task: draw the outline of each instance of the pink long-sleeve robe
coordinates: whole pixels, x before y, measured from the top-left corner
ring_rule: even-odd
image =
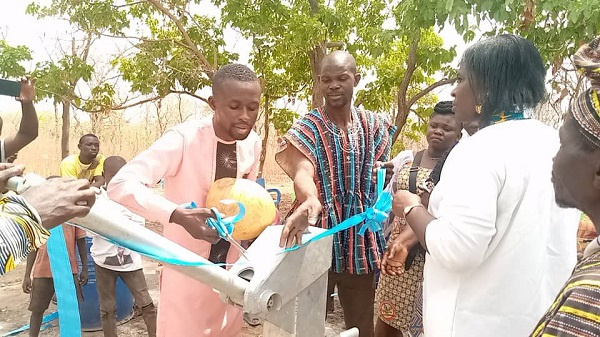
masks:
[[[204,207],[207,194],[215,176],[215,161],[217,142],[228,143],[216,138],[211,118],[181,124],[168,131],[147,150],[137,156],[121,169],[108,186],[108,193],[110,197],[146,219],[164,224],[163,236],[208,259],[211,246],[208,242],[192,238],[182,226],[169,222],[170,217],[177,206],[194,200],[200,207]],[[242,312],[233,306],[224,304],[210,287],[167,267],[161,272],[158,314],[158,337],[233,336],[240,336],[242,324]],[[237,178],[244,177],[252,180],[256,180],[261,146],[261,139],[253,130],[245,140],[237,142]],[[147,186],[152,186],[162,179],[165,184],[164,197],[155,193]],[[227,258],[228,263],[235,262],[240,254],[234,249],[230,249]]]

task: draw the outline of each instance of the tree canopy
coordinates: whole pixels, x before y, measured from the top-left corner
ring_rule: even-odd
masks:
[[[539,49],[545,61],[552,70],[552,94],[559,103],[577,88],[570,81],[574,72],[568,65],[568,59],[578,46],[600,32],[600,13],[594,0],[567,2],[560,0],[510,0],[500,1],[478,0],[353,0],[335,1],[313,0],[301,1],[283,0],[52,0],[47,7],[33,1],[26,12],[42,20],[49,17],[66,20],[74,30],[72,44],[57,56],[37,63],[35,69],[25,69],[23,64],[34,57],[27,46],[11,46],[0,40],[0,74],[4,77],[16,77],[32,72],[38,79],[39,100],[48,98],[63,106],[63,117],[71,105],[98,118],[109,113],[164,98],[172,94],[186,95],[206,102],[207,98],[200,93],[209,86],[212,73],[221,65],[238,60],[242,54],[247,56],[263,85],[262,134],[267,138],[271,125],[279,133],[286,131],[297,116],[293,109],[299,104],[310,108],[322,104],[322,97],[316,88],[321,59],[330,51],[343,48],[355,55],[361,72],[373,80],[357,93],[355,103],[367,109],[387,113],[394,124],[406,134],[418,135],[425,129],[427,119],[436,101],[435,89],[453,82],[457,43],[504,32],[519,34],[531,40]],[[124,42],[128,47],[109,57],[110,76],[101,76],[92,48],[97,41],[106,39]],[[226,31],[235,31],[250,42],[251,50],[237,50],[226,44]],[[443,26],[455,28],[457,41],[443,41],[439,33]],[[83,95],[74,88],[84,82],[91,88]],[[123,98],[119,82],[132,93]]]

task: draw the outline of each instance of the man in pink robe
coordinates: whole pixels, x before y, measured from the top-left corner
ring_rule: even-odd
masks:
[[[261,88],[255,73],[244,65],[230,64],[220,68],[213,76],[213,95],[209,99],[209,103],[214,112],[212,117],[180,124],[169,130],[147,150],[137,156],[121,169],[108,186],[109,197],[151,221],[158,221],[164,225],[163,236],[214,262],[236,262],[240,252],[230,248],[227,241],[219,240],[218,234],[204,223],[212,212],[204,207],[208,191],[213,181],[226,177],[256,179],[261,148],[260,138],[252,129],[258,116]],[[237,308],[222,302],[212,288],[167,267],[161,273],[157,333],[158,337],[240,336],[242,324],[242,312]],[[151,189],[160,179],[164,179],[164,196],[156,195]],[[191,210],[180,206],[191,201],[195,201],[199,208]]]

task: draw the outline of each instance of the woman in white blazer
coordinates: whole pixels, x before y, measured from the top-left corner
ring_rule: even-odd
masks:
[[[428,210],[422,205],[419,196],[400,190],[394,197],[394,214],[403,214],[427,253],[424,274],[424,329],[426,337],[515,337],[528,336],[569,275],[576,261],[576,237],[578,213],[556,206],[551,179],[552,159],[559,147],[558,131],[530,118],[531,112],[545,97],[545,68],[539,53],[533,44],[524,38],[512,35],[500,35],[477,43],[466,50],[461,60],[457,86],[452,93],[455,98],[453,110],[458,121],[464,123],[478,121],[480,130],[471,137],[460,142],[450,154],[444,166],[439,183],[431,194]]]

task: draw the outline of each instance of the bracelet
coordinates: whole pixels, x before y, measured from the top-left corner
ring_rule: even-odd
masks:
[[[415,204],[417,205],[412,205],[405,208],[404,209],[403,211],[405,219],[409,214],[410,212],[416,208],[423,207],[421,208],[425,208],[424,205],[420,204]]]

